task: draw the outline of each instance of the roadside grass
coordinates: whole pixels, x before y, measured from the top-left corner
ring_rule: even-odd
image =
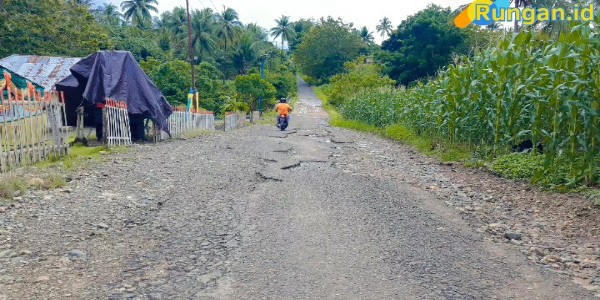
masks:
[[[55,157],[43,162],[38,163],[32,166],[39,169],[59,168],[71,171],[87,163],[99,161],[103,154],[104,155],[114,153],[119,153],[126,152],[128,148],[122,147],[112,148],[108,148],[104,146],[94,147],[88,147],[77,145],[70,148],[68,155],[61,157]]]
[[[5,202],[10,200],[14,197],[22,194],[29,190],[52,190],[65,187],[67,183],[67,178],[70,173],[80,168],[84,168],[101,161],[102,156],[115,153],[122,153],[128,151],[126,147],[108,148],[103,146],[99,147],[87,147],[79,145],[70,148],[68,155],[61,157],[53,157],[47,160],[19,170],[14,173],[5,174],[0,177],[0,200]]]
[[[275,111],[274,110],[272,111],[264,112],[261,117],[261,118],[257,124],[262,125],[275,125],[277,121],[277,115]]]
[[[344,128],[374,134],[415,147],[419,152],[436,157],[444,162],[460,162],[473,159],[467,146],[455,145],[451,145],[429,138],[421,137],[415,134],[401,124],[397,124],[382,128],[366,124],[358,121],[348,120],[343,117],[329,102],[327,96],[320,87],[315,88],[316,96],[323,101],[323,106],[330,116],[330,125],[336,127]]]
[[[317,87],[314,92],[323,102],[324,109],[329,113],[331,126],[375,134],[400,143],[411,146],[421,153],[436,158],[445,163],[458,163],[468,168],[485,169],[498,176],[512,180],[529,182],[546,190],[565,193],[573,192],[587,195],[595,204],[600,205],[600,188],[582,186],[576,182],[570,182],[564,179],[569,177],[569,161],[561,161],[555,166],[561,171],[552,176],[543,173],[545,160],[545,155],[541,154],[521,153],[513,153],[506,149],[504,154],[496,155],[491,155],[491,149],[484,149],[458,144],[451,144],[440,138],[419,136],[401,124],[396,124],[380,128],[357,121],[347,120],[328,102],[328,97],[323,92],[321,88]]]
[[[12,199],[16,194],[23,193],[28,189],[28,183],[23,179],[12,176],[0,180],[0,200]]]
[[[16,196],[24,194],[28,190],[52,190],[64,187],[67,183],[65,176],[51,171],[50,173],[44,174],[38,177],[29,178],[29,179],[22,176],[9,175],[1,180],[0,181],[0,201],[6,202],[12,199]]]

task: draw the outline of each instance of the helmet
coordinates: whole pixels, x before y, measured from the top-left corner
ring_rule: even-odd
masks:
[[[286,103],[287,101],[287,99],[285,98],[281,98],[280,101],[280,103]]]

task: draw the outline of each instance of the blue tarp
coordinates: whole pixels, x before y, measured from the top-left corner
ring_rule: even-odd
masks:
[[[168,118],[172,113],[172,108],[164,96],[152,81],[141,68],[130,52],[122,51],[100,51],[80,61],[70,68],[72,75],[56,85],[58,89],[69,89],[82,91],[82,97],[87,104],[93,105],[105,102],[107,98],[127,102],[129,113],[143,116],[150,119],[163,130],[168,132]]]

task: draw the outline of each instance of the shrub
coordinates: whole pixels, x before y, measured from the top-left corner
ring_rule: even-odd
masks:
[[[360,60],[346,64],[346,72],[341,74],[336,75],[331,78],[330,83],[326,86],[325,91],[329,98],[331,104],[335,106],[341,106],[355,94],[362,89],[368,88],[391,87],[394,85],[394,81],[386,76],[381,75],[381,69],[379,66],[371,64],[366,64],[362,58]]]
[[[273,85],[267,81],[260,78],[260,74],[254,74],[250,75],[246,75],[238,76],[235,80],[235,88],[238,94],[238,99],[247,104],[253,110],[257,110],[259,102],[259,98],[262,97],[264,102],[263,105],[274,104],[274,97],[277,91]]]

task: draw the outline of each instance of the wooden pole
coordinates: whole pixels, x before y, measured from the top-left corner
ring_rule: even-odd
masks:
[[[192,37],[193,36],[192,29],[192,24],[190,14],[189,0],[186,0],[188,31],[189,56],[191,68],[192,81],[193,97],[193,102],[197,99],[196,86],[195,67],[194,58],[195,54],[193,42]]]

